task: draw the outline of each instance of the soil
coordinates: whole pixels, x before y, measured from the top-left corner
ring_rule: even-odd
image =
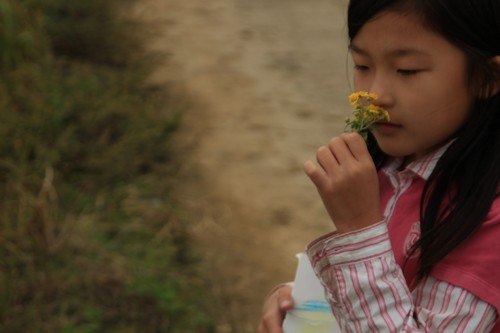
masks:
[[[350,90],[346,43],[346,0],[141,0],[136,13],[152,24],[148,44],[150,49],[164,53],[153,79],[184,95],[191,101],[182,124],[182,140],[192,147],[183,182],[182,201],[186,208],[191,230],[206,267],[211,291],[217,300],[212,309],[217,322],[217,332],[256,332],[263,301],[268,291],[277,283],[293,280],[296,264],[295,254],[303,250],[310,240],[333,229],[314,187],[303,173],[302,166],[306,160],[313,159],[317,148],[342,131],[349,108],[346,98]]]

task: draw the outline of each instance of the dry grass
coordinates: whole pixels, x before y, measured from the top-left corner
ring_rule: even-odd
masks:
[[[196,256],[189,251],[189,237],[184,233],[186,221],[179,219],[175,199],[175,182],[182,157],[175,153],[175,133],[183,110],[162,88],[147,85],[147,77],[153,67],[144,67],[138,61],[135,34],[126,34],[134,23],[124,20],[123,2],[95,0],[69,3],[63,0],[0,0],[0,138],[0,303],[0,332],[211,332],[212,322],[205,314],[205,297],[198,297],[204,286]]]

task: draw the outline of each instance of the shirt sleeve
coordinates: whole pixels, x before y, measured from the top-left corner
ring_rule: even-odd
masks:
[[[308,246],[307,253],[317,276],[325,289],[326,297],[343,332],[490,332],[495,324],[497,313],[495,308],[466,290],[443,281],[430,277],[419,283],[414,290],[410,291],[400,268],[395,261],[385,222],[382,222],[364,229],[346,234],[332,233],[316,240]]]

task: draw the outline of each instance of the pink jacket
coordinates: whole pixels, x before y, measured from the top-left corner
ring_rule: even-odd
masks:
[[[370,332],[382,331],[397,332],[437,331],[442,332],[473,332],[472,327],[479,332],[490,331],[500,312],[500,198],[495,201],[487,219],[477,232],[435,266],[428,279],[416,285],[417,253],[408,258],[412,246],[420,237],[419,211],[421,194],[425,183],[447,146],[421,160],[413,162],[401,171],[397,170],[403,160],[394,159],[379,172],[382,210],[385,218],[384,222],[356,232],[342,235],[331,233],[312,242],[308,247],[307,251],[316,273],[325,287],[329,301],[340,325],[345,331]],[[500,332],[498,321],[491,332]],[[459,318],[460,322],[454,322],[454,318]]]

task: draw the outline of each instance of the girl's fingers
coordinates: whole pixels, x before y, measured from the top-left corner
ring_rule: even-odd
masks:
[[[339,163],[329,147],[327,147],[323,146],[318,149],[316,155],[316,159],[319,164],[327,174],[330,174],[333,169],[334,171],[334,168],[338,167]]]
[[[292,288],[291,283],[286,283],[282,288],[278,289],[278,301],[279,307],[282,313],[285,313],[293,307]]]
[[[292,289],[291,284],[284,284],[277,287],[277,288],[269,297],[266,301],[264,306],[262,318],[258,328],[258,333],[283,333],[282,327],[284,318],[286,312],[293,307],[293,300],[291,295]]]
[[[341,135],[340,137],[336,137],[330,140],[328,147],[331,153],[335,158],[338,162],[338,165],[346,165],[351,160],[353,159],[352,154],[347,145],[344,138]]]
[[[367,146],[363,138],[357,133],[352,132],[350,133],[345,133],[341,136],[347,147],[353,156],[357,161],[364,162],[368,160],[372,160],[369,153]]]
[[[264,317],[259,325],[258,330],[259,333],[283,333],[282,327],[283,317]]]
[[[320,147],[317,151],[316,158],[320,168],[314,163],[308,160],[304,165],[304,170],[305,172],[318,189],[325,188],[329,183],[329,179],[336,176],[342,166],[346,167],[353,159],[352,154],[343,138],[337,137],[331,140],[327,146]]]
[[[342,181],[356,174],[356,170],[371,170],[373,167],[373,162],[363,139],[358,133],[345,133],[340,136],[332,139],[327,146],[320,147],[317,152],[316,158],[318,164],[308,161],[304,164],[304,171],[319,190],[328,191],[333,182]]]
[[[318,167],[317,167],[315,163],[311,161],[307,161],[304,165],[304,170],[308,177],[309,177],[316,187],[321,188],[324,183],[328,181],[327,176],[324,170],[322,170]]]

